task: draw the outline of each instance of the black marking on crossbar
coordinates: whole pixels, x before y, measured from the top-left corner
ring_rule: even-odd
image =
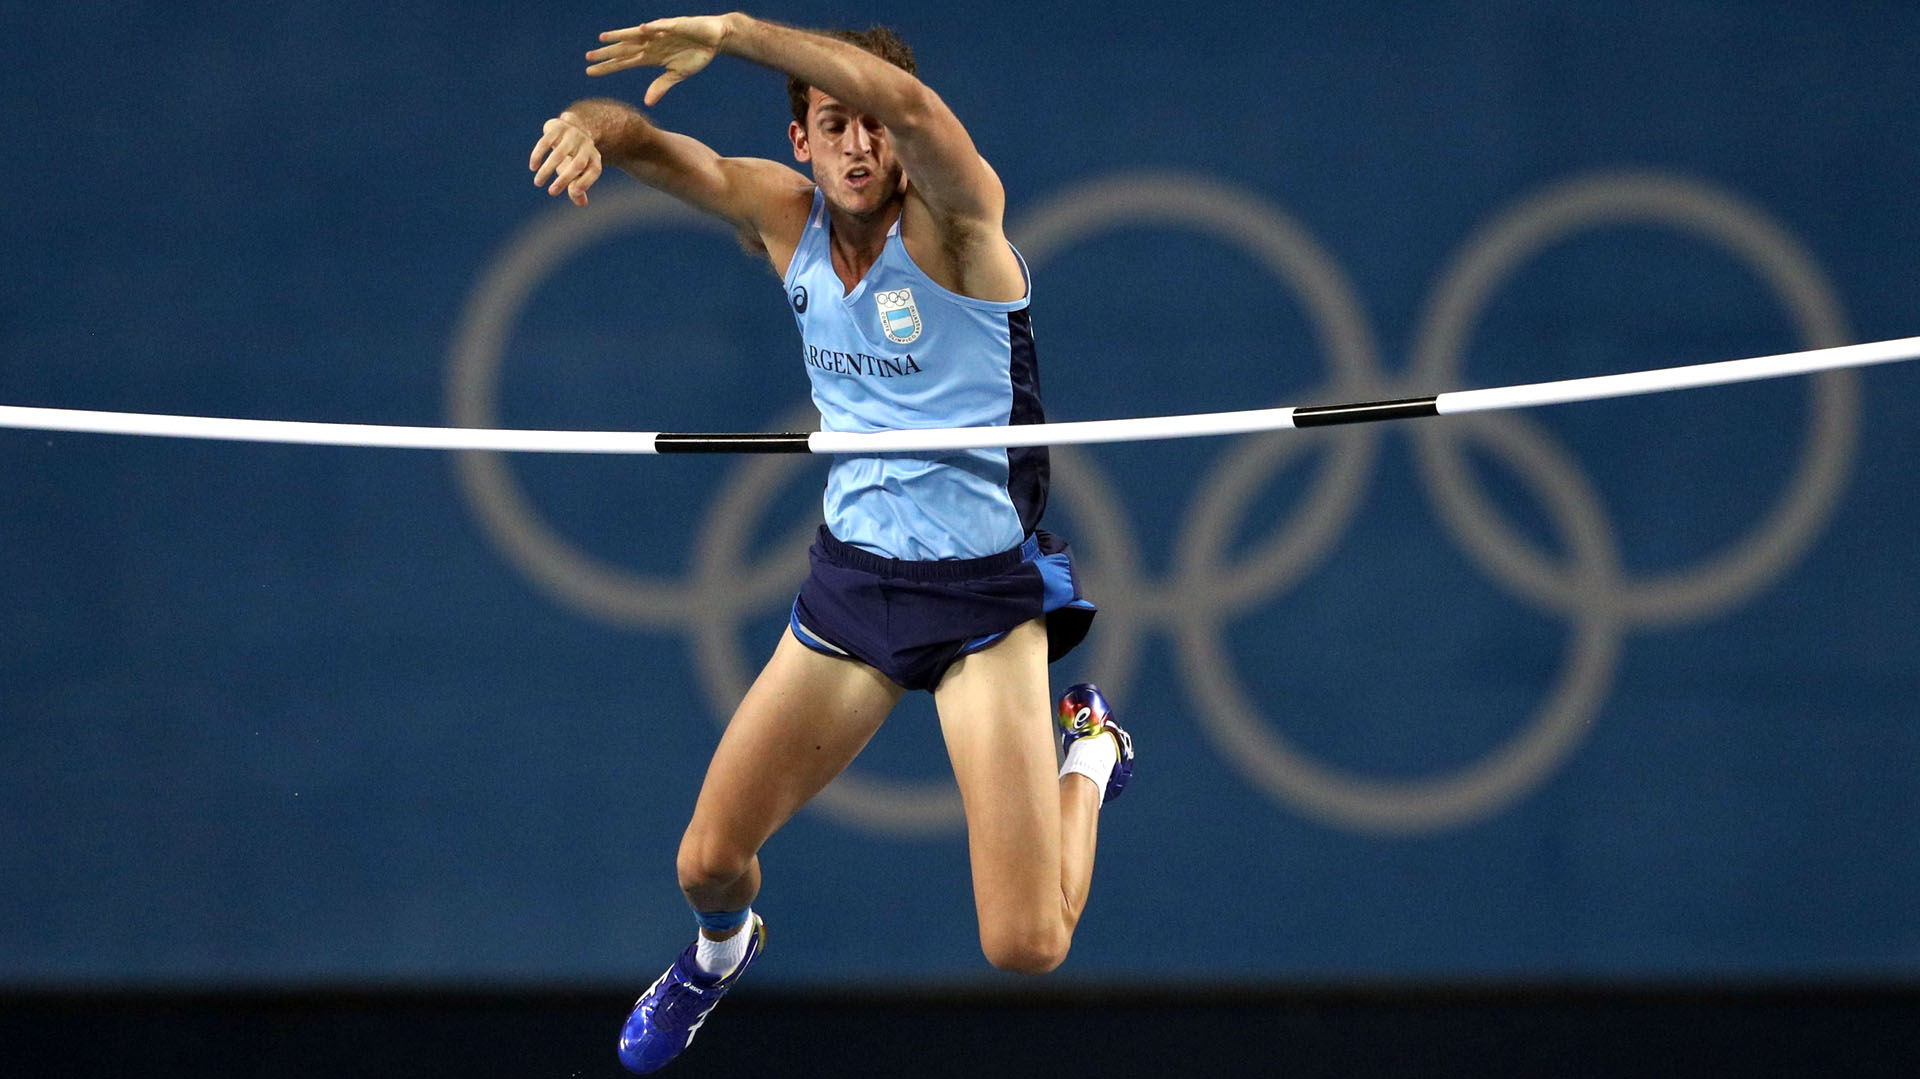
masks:
[[[1293,426],[1301,428],[1437,416],[1437,395],[1420,398],[1332,405],[1296,407],[1292,415]]]
[[[660,433],[654,440],[655,451],[660,454],[677,453],[810,453],[808,433],[757,433]]]

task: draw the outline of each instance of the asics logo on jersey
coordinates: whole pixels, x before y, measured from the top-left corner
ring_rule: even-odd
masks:
[[[922,331],[922,322],[910,289],[904,288],[896,290],[879,291],[874,295],[883,330],[888,340],[898,344],[908,344],[918,339]]]
[[[794,287],[791,296],[791,302],[795,313],[803,314],[807,311],[809,304],[809,296],[807,288],[803,285]]]

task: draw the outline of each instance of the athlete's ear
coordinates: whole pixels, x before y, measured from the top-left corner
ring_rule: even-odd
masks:
[[[811,161],[810,144],[806,129],[799,121],[790,121],[789,136],[796,162],[805,163]]]

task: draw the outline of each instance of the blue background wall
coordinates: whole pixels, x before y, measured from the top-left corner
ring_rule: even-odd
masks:
[[[1322,437],[1117,446],[1061,455],[1051,527],[1074,538],[1105,610],[1093,643],[1056,673],[1108,683],[1143,746],[1138,787],[1105,818],[1093,909],[1066,976],[1093,979],[1912,977],[1920,973],[1915,453],[1920,453],[1920,369],[1894,368]],[[770,647],[802,565],[794,542],[816,512],[820,463],[492,458],[0,432],[0,983],[16,985],[628,980],[653,971],[688,935],[671,857],[729,699]],[[1009,228],[1036,265],[1035,316],[1053,418],[1080,419],[1321,401],[1559,378],[1915,334],[1920,13],[1907,3],[1437,3],[1378,11],[1313,2],[1225,7],[1194,26],[1153,7],[979,3],[949,14],[826,3],[765,11],[803,24],[894,22],[1009,185]],[[584,214],[534,191],[523,163],[542,121],[574,97],[644,90],[579,74],[594,32],[651,15],[623,4],[409,5],[389,11],[226,4],[74,4],[5,13],[0,128],[17,176],[0,217],[0,403],[363,422],[651,429],[769,429],[795,424],[806,386],[777,282],[720,236],[609,178]],[[965,852],[929,706],[910,701],[844,782],[768,847],[769,984],[989,978],[975,948]],[[734,155],[784,156],[784,100],[777,77],[726,61],[667,98],[656,118]]]

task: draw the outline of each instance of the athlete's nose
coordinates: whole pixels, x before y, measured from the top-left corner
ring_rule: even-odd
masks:
[[[850,144],[850,149],[856,154],[870,156],[872,151],[872,136],[862,117],[857,119],[852,126],[853,137]]]

